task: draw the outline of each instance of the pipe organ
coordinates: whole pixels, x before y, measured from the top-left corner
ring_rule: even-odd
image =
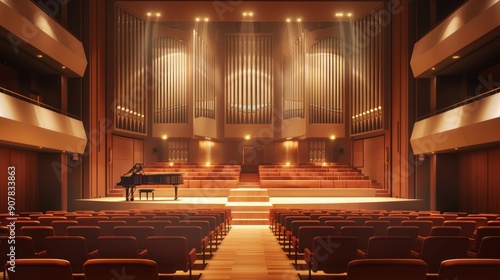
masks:
[[[290,56],[284,57],[283,74],[283,119],[300,118],[305,118],[305,86],[306,64],[306,48],[304,34],[302,33],[293,44]]]
[[[225,67],[226,119],[226,124],[272,124],[273,110],[274,78],[273,64],[272,35],[250,34],[252,35],[227,35],[225,39],[226,41]]]

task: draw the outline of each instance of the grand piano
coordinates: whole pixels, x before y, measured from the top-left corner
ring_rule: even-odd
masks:
[[[120,182],[117,183],[118,186],[123,186],[126,190],[126,201],[134,201],[134,194],[136,186],[143,185],[174,185],[175,198],[173,199],[177,200],[178,196],[177,195],[178,185],[183,184],[183,175],[180,173],[165,173],[145,174],[143,171],[143,163],[136,163],[131,170],[124,174],[121,178]]]

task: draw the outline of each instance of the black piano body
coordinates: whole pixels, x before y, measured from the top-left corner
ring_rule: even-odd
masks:
[[[183,184],[183,175],[180,173],[165,173],[145,174],[139,173],[137,174],[133,174],[121,176],[121,180],[116,185],[121,186],[126,189],[126,201],[134,201],[134,194],[136,186],[145,185],[173,185],[175,194],[175,200],[177,200],[177,193],[178,185]]]

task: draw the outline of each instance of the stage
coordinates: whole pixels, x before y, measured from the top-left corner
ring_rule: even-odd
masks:
[[[272,208],[333,209],[414,210],[428,210],[424,200],[387,197],[376,197],[373,189],[322,189],[302,188],[292,189],[288,188],[276,189],[243,188],[231,189],[203,189],[179,189],[177,201],[174,198],[172,189],[155,189],[155,197],[153,201],[150,194],[147,201],[144,194],[140,200],[137,190],[134,201],[126,201],[124,197],[114,197],[79,199],[72,201],[72,210],[113,210],[142,209],[146,210],[161,209],[196,209],[229,208],[235,211],[243,211],[248,212],[252,211],[265,212]]]

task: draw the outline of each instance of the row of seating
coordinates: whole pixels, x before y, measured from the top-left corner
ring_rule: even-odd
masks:
[[[233,188],[237,187],[239,180],[241,169],[241,165],[209,165],[187,164],[176,164],[174,165],[157,163],[143,168],[145,173],[182,173],[184,184],[179,185],[180,188]],[[154,188],[154,185],[149,186]]]
[[[303,258],[311,276],[311,272],[321,270],[327,273],[345,273],[350,262],[357,259],[418,259],[426,263],[426,274],[437,274],[443,261],[448,259],[471,258],[484,258],[500,259],[500,228],[497,224],[500,215],[488,214],[483,217],[477,214],[465,217],[458,217],[457,213],[418,212],[386,211],[303,210],[297,209],[271,209],[270,214],[270,226],[291,259],[293,257],[296,268],[300,268],[299,257]],[[484,225],[476,226],[475,218],[487,219]],[[462,221],[466,225],[467,231],[462,231]]]

